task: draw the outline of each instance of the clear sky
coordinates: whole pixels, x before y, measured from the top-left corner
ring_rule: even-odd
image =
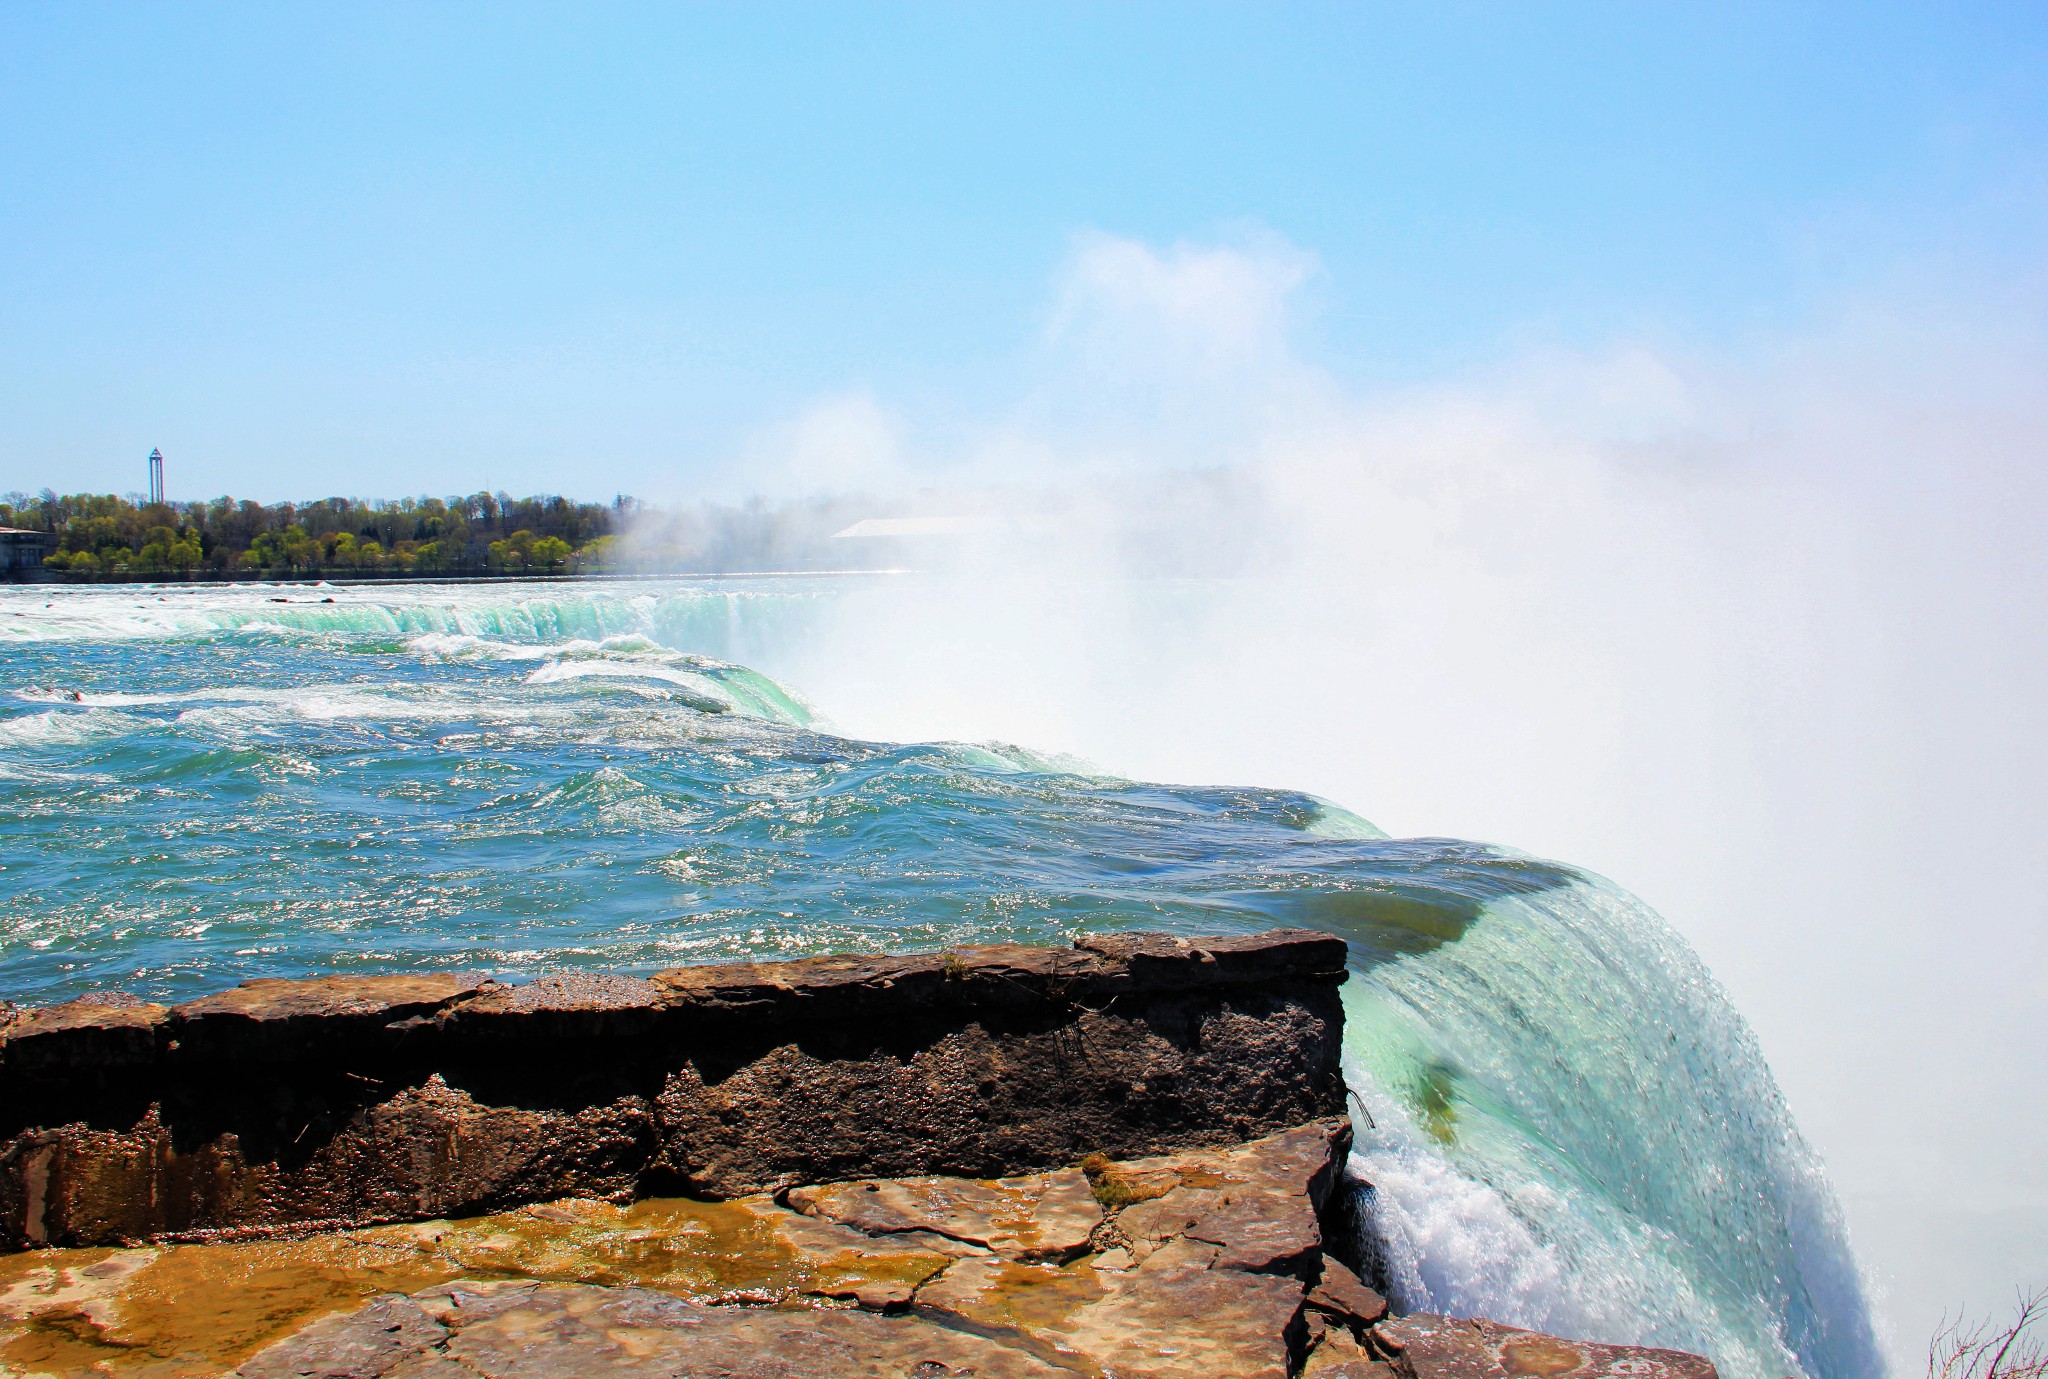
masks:
[[[1091,230],[1158,246],[1276,236],[1317,260],[1302,348],[1349,382],[1406,381],[1474,368],[1535,342],[1598,343],[1622,334],[1711,345],[1785,327],[1850,282],[1943,257],[2038,266],[2048,128],[2048,10],[2037,5],[777,6],[15,5],[0,9],[0,489],[139,489],[152,445],[170,456],[173,496],[298,497],[493,488],[684,496],[702,484],[731,490],[751,439],[820,396],[869,389],[943,413],[999,399],[1045,320],[1052,276]]]

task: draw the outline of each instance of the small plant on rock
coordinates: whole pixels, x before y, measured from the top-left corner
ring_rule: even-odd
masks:
[[[1175,1174],[1137,1174],[1116,1163],[1099,1151],[1083,1157],[1079,1166],[1088,1179],[1095,1199],[1107,1211],[1113,1211],[1132,1204],[1161,1197],[1180,1184]]]

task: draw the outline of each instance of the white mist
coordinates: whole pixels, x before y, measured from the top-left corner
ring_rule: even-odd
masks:
[[[831,635],[775,664],[849,731],[884,738],[999,738],[1082,755],[1133,777],[1302,788],[1334,799],[1398,835],[1440,834],[1500,842],[1603,872],[1670,917],[1735,997],[1842,1196],[1901,1373],[1911,1370],[1942,1310],[2000,1308],[2016,1285],[2048,1279],[2048,930],[2038,883],[2048,773],[2043,351],[2016,304],[1842,314],[1811,336],[1712,360],[1645,346],[1528,357],[1487,377],[1371,394],[1344,387],[1290,347],[1289,308],[1314,263],[1285,244],[1167,250],[1101,238],[1081,242],[1062,278],[1047,334],[1005,415],[946,432],[947,460],[919,455],[920,418],[830,404],[804,422],[798,478],[815,481],[836,414],[855,417],[859,478],[909,506],[975,505],[1017,518],[1007,534],[920,553],[927,576],[875,586],[846,600]]]

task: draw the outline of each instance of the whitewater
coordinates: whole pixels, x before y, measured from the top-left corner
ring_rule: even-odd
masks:
[[[1600,876],[1498,847],[1447,839],[1391,839],[1339,804],[1287,790],[1163,785],[1122,778],[1042,744],[861,741],[774,671],[831,620],[849,581],[819,578],[561,584],[0,588],[0,998],[26,1005],[112,988],[182,999],[252,976],[457,969],[517,978],[577,966],[639,972],[684,962],[1001,941],[1054,942],[1117,927],[1196,933],[1308,925],[1351,942],[1347,1051],[1367,1203],[1364,1245],[1399,1307],[1493,1318],[1584,1338],[1705,1352],[1729,1379],[1864,1379],[1883,1370],[1840,1212],[1746,1025],[1702,963],[1656,913]]]

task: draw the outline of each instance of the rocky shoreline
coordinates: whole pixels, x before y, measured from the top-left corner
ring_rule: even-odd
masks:
[[[1015,947],[681,969],[648,978],[559,978],[513,987],[443,976],[256,982],[175,1008],[103,999],[0,1017],[0,1238],[22,1253],[0,1258],[0,1374],[452,1379],[561,1379],[589,1373],[772,1379],[801,1375],[1381,1379],[1713,1379],[1710,1363],[1671,1352],[1570,1342],[1482,1322],[1392,1314],[1361,1268],[1339,1058],[1345,945],[1318,933],[1194,940],[1135,934],[1080,940],[1072,950]]]
[[[1351,1127],[1339,1118],[1311,1123],[1239,1145],[987,1180],[929,1176],[805,1185],[725,1202],[654,1198],[628,1206],[566,1198],[495,1215],[257,1241],[31,1252],[0,1261],[0,1373],[186,1379],[233,1373],[244,1379],[565,1379],[598,1374],[774,1379],[814,1376],[1150,1379],[1510,1379],[1714,1379],[1707,1362],[1671,1352],[1584,1344],[1480,1322],[1390,1313],[1386,1301],[1342,1260],[1352,1231],[1342,1173]]]

